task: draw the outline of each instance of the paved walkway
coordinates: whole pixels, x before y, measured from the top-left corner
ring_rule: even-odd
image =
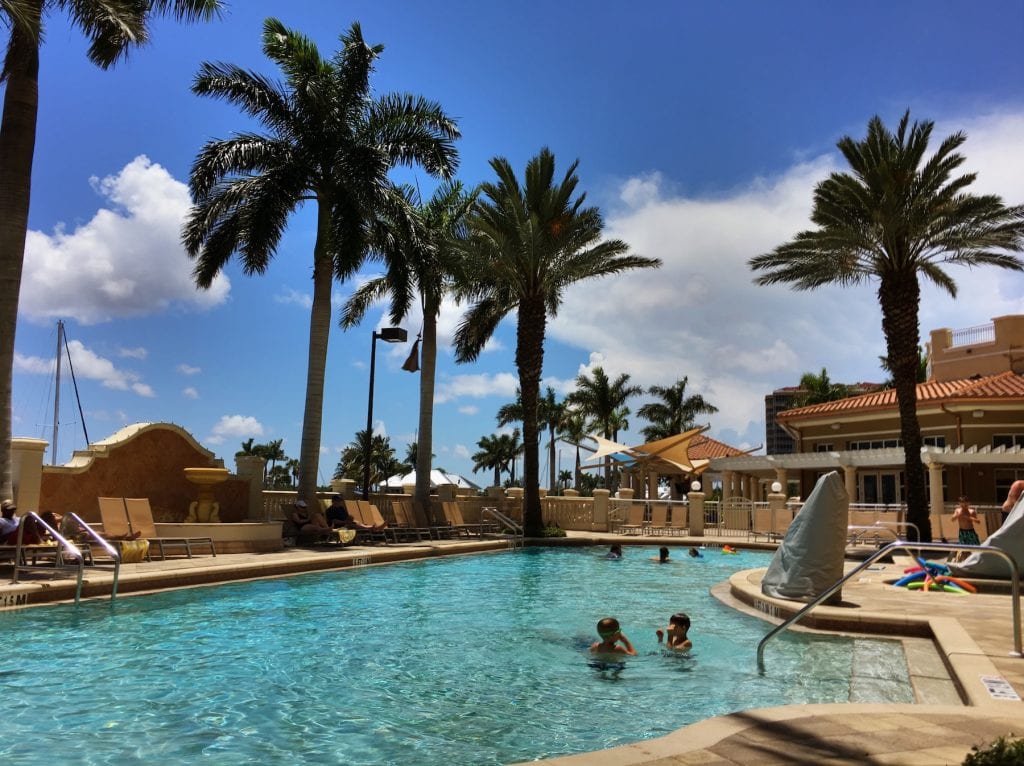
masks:
[[[691,764],[815,764],[960,764],[971,747],[1010,733],[1024,737],[1024,703],[999,697],[1024,693],[1024,659],[1008,656],[1014,645],[1009,593],[984,593],[970,596],[904,591],[885,584],[903,573],[902,564],[873,567],[844,587],[842,606],[817,608],[803,623],[813,630],[904,637],[912,680],[920,705],[803,705],[744,711],[699,722],[664,737],[613,749],[549,760],[554,766],[603,766]],[[275,553],[221,555],[122,565],[119,594],[390,562],[394,561],[507,548],[504,540],[426,541],[404,545],[312,549],[294,548]],[[773,623],[802,605],[761,596],[758,571],[747,571],[712,589],[719,600]],[[75,582],[37,572],[23,577],[23,582],[14,586],[0,573],[0,608],[21,608],[74,598]],[[611,543],[684,546],[713,540],[572,533],[566,544]],[[109,597],[113,571],[108,567],[87,567],[83,597]],[[773,652],[786,651],[783,643],[772,642],[766,646],[765,665],[770,673]]]

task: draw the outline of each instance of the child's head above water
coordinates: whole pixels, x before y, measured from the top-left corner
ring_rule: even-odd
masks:
[[[670,625],[677,626],[685,632],[689,630],[690,626],[690,619],[687,614],[680,612],[672,615],[669,621]]]
[[[617,619],[612,617],[607,617],[600,620],[597,624],[597,632],[602,639],[610,639],[620,632],[620,625]]]
[[[659,557],[661,562],[669,561],[669,549],[666,547],[661,547],[659,550]]]

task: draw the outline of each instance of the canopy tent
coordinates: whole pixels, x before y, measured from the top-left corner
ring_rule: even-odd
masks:
[[[708,426],[702,426],[665,438],[637,446],[631,447],[617,443],[599,436],[589,436],[598,443],[598,450],[588,458],[586,468],[597,467],[597,462],[609,457],[613,464],[636,470],[642,473],[657,473],[661,475],[673,475],[682,473],[699,474],[708,464],[708,460],[691,460],[688,454],[690,443],[694,437],[708,430]]]
[[[479,491],[480,487],[459,474],[453,473],[447,473],[439,469],[432,469],[430,476],[430,488],[435,489],[442,484],[452,484],[460,488]],[[384,487],[391,489],[399,489],[406,485],[416,485],[416,470],[406,474],[397,474],[386,480]]]

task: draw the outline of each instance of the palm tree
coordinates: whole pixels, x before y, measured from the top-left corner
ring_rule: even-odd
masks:
[[[798,407],[838,400],[846,398],[852,393],[850,387],[843,384],[833,383],[828,376],[827,369],[823,367],[819,376],[811,372],[805,372],[800,378],[799,385],[801,392],[795,399],[794,405]]]
[[[285,466],[289,473],[292,487],[297,487],[300,474],[300,465],[298,459],[291,458],[286,461]]]
[[[351,297],[342,314],[342,327],[350,327],[359,323],[373,301],[389,296],[391,318],[396,325],[408,314],[414,289],[419,293],[423,318],[420,366],[420,400],[417,451],[412,462],[416,468],[415,499],[426,507],[430,499],[430,477],[432,466],[432,430],[437,348],[437,323],[443,298],[451,288],[453,278],[452,243],[465,236],[465,218],[475,201],[475,192],[467,192],[460,182],[448,182],[440,186],[426,204],[413,207],[410,191],[405,192],[413,212],[404,220],[395,222],[383,232],[377,249],[387,268],[386,274],[364,284]]]
[[[39,99],[38,88],[43,20],[49,11],[66,11],[70,21],[89,39],[88,58],[105,70],[127,55],[129,48],[147,42],[152,15],[169,15],[180,21],[208,20],[220,12],[220,0],[4,0],[0,0],[0,20],[10,30],[0,77],[4,85],[3,110],[0,119],[0,165],[4,180],[0,187],[0,496],[11,497],[11,399],[15,333],[28,223]]]
[[[288,459],[283,449],[283,438],[269,442],[265,445],[266,449],[265,457],[270,463],[272,472],[276,465],[277,461],[282,461]]]
[[[567,402],[565,413],[559,426],[560,430],[560,438],[575,447],[575,467],[573,479],[574,487],[579,488],[581,484],[581,467],[580,444],[587,435],[587,425],[586,416],[580,411],[571,407]]]
[[[916,382],[921,383],[928,381],[928,368],[929,362],[928,355],[924,347],[920,345],[918,347],[918,362]],[[891,372],[890,366],[888,360],[885,356],[879,356],[879,360],[881,369],[887,372]],[[891,374],[881,385],[880,389],[886,389],[892,388],[896,385]]]
[[[500,475],[505,466],[505,458],[500,435],[494,435],[481,437],[477,444],[480,449],[472,456],[473,464],[473,473],[483,470],[494,470],[493,486],[500,486]]]
[[[922,440],[916,407],[916,385],[918,366],[920,279],[926,278],[956,297],[956,284],[941,266],[945,264],[972,266],[991,265],[1017,270],[1024,269],[1022,259],[1008,252],[1024,250],[1024,206],[1006,207],[998,196],[968,194],[966,188],[976,179],[973,173],[952,177],[965,158],[956,151],[967,139],[961,131],[946,138],[930,158],[925,157],[934,124],[930,121],[910,123],[907,110],[893,135],[876,115],[869,123],[863,141],[844,136],[837,144],[853,173],[834,173],[816,186],[811,220],[819,228],[802,232],[772,252],[750,259],[751,269],[761,272],[757,284],[789,283],[794,289],[811,289],[828,284],[853,285],[877,279],[884,335],[900,413],[907,495],[907,521],[916,525],[926,541],[932,538],[921,453]]]
[[[713,414],[719,410],[699,394],[686,395],[686,389],[689,378],[685,376],[668,387],[653,385],[646,390],[648,394],[661,400],[643,405],[638,409],[637,414],[652,423],[641,431],[646,441],[650,442],[676,435],[694,427],[697,416],[703,414]]]
[[[563,492],[573,480],[573,472],[566,469],[559,471],[558,478],[558,486]]]
[[[206,143],[193,164],[189,185],[195,203],[182,234],[188,254],[197,260],[194,272],[196,283],[205,289],[237,252],[246,274],[263,274],[275,254],[291,212],[310,201],[316,203],[317,221],[312,270],[313,289],[308,352],[307,382],[300,454],[299,496],[309,502],[314,499],[320,450],[325,366],[330,324],[333,279],[344,279],[358,268],[371,246],[371,226],[381,214],[400,219],[406,202],[387,177],[393,166],[420,163],[431,175],[448,176],[457,164],[453,144],[458,129],[438,105],[406,93],[371,97],[369,75],[383,47],[366,45],[357,22],[341,38],[341,50],[327,61],[308,38],[288,29],[274,18],[264,21],[263,53],[284,72],[284,85],[229,64],[204,63],[192,86],[195,93],[229,101],[262,124],[267,134],[245,133]]]
[[[554,389],[548,386],[544,396],[538,400],[538,431],[546,428],[549,433],[549,481],[548,486],[552,492],[557,489],[556,478],[556,431],[560,424],[565,412],[565,404],[557,402]],[[523,418],[522,400],[520,392],[517,388],[516,401],[500,406],[496,417],[498,426],[502,427],[514,422],[522,422]]]
[[[365,473],[364,467],[367,454],[370,454],[370,484],[371,488],[400,470],[400,464],[390,443],[390,438],[380,434],[373,434],[365,429],[358,432],[354,440],[342,450],[342,454],[334,474],[334,479],[347,478],[358,482],[363,481]],[[367,438],[370,438],[369,451],[367,447]]]
[[[542,535],[543,528],[538,479],[538,404],[547,318],[556,314],[566,288],[579,281],[638,268],[660,266],[659,260],[628,254],[628,245],[620,240],[602,240],[603,220],[597,207],[584,207],[585,193],[573,198],[579,181],[575,173],[578,162],[572,163],[560,182],[555,180],[555,156],[546,148],[527,163],[524,185],[520,183],[506,158],[496,157],[490,163],[499,180],[481,185],[481,198],[469,219],[470,238],[465,247],[464,272],[465,295],[472,303],[456,332],[456,356],[462,362],[475,360],[503,317],[513,310],[517,312],[516,364],[523,406],[524,473],[524,528],[527,535]]]
[[[617,417],[617,412],[623,408],[628,399],[643,392],[642,386],[629,384],[630,376],[622,373],[614,381],[610,380],[602,367],[595,367],[589,378],[586,374],[578,375],[575,382],[576,389],[567,396],[567,402],[585,415],[588,421],[588,427],[599,432],[605,439],[612,439],[618,429],[614,427]],[[604,471],[605,487],[611,487],[611,461],[606,458]]]
[[[240,450],[236,452],[236,456],[256,456],[254,441],[254,438],[250,437],[249,439],[241,443]]]

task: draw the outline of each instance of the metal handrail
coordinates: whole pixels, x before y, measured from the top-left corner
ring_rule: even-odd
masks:
[[[847,545],[855,545],[861,538],[866,536],[866,533],[875,532],[877,543],[877,536],[879,532],[887,532],[893,535],[895,540],[901,539],[897,531],[884,526],[880,526],[876,524],[872,525],[851,525],[847,527],[848,536],[847,541]],[[856,534],[849,536],[851,532],[856,532]]]
[[[75,512],[68,512],[65,517],[70,517],[78,526],[81,531],[83,531],[94,541],[111,557],[114,562],[113,582],[111,596],[111,602],[115,600],[117,593],[119,578],[119,571],[121,563],[121,555],[117,548],[112,545],[94,530],[82,519]]]
[[[29,511],[24,516],[19,524],[16,542],[12,584],[17,584],[19,580],[19,572],[21,568],[24,528],[24,518],[31,517],[47,531],[69,555],[77,559],[77,581],[75,595],[75,605],[79,604],[84,571],[84,555],[76,546],[43,520],[40,516],[33,511]]]
[[[764,646],[771,638],[798,621],[807,613],[837,591],[855,575],[863,571],[878,560],[897,550],[904,550],[908,552],[912,550],[973,551],[995,554],[1007,561],[1011,572],[1011,590],[1014,648],[1009,656],[1022,657],[1020,599],[1019,569],[1014,558],[1003,550],[995,547],[976,545],[965,545],[949,543],[926,543],[898,540],[874,552],[874,553],[818,596],[763,637],[757,646],[757,660],[759,673],[764,673]]]
[[[491,516],[515,534],[520,536],[524,536],[524,529],[520,524],[494,507],[483,507],[481,510],[481,516],[487,515]]]

